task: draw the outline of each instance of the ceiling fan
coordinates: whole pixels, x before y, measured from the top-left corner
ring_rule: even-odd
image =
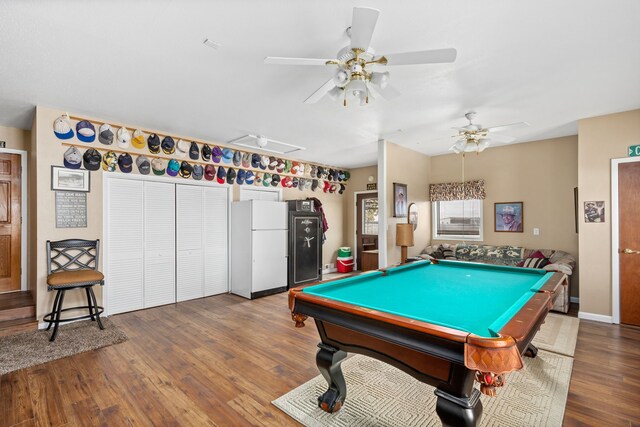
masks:
[[[514,137],[499,135],[495,133],[511,128],[525,127],[530,125],[526,122],[521,122],[485,128],[482,125],[473,123],[477,113],[472,111],[465,114],[466,119],[470,122],[468,125],[459,128],[453,127],[459,133],[453,136],[458,139],[449,150],[458,153],[475,152],[480,153],[489,146],[490,142],[495,141],[503,143],[508,143],[514,141]]]
[[[351,27],[347,28],[347,33],[351,39],[351,44],[338,51],[336,59],[265,57],[265,64],[290,65],[327,65],[335,67],[335,75],[306,99],[304,103],[316,103],[327,94],[334,99],[344,98],[343,105],[347,106],[347,95],[352,96],[362,104],[367,104],[370,98],[379,96],[386,99],[392,99],[399,95],[398,91],[388,84],[389,72],[373,71],[379,67],[385,66],[406,65],[453,62],[457,54],[456,50],[452,48],[389,54],[378,56],[370,46],[371,40],[379,14],[379,10],[370,8],[354,7]]]

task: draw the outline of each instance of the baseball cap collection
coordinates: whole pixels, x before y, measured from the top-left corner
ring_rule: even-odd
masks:
[[[103,156],[96,148],[88,148],[83,155],[76,146],[70,146],[64,154],[63,162],[65,167],[78,170],[82,165],[86,170],[94,171],[102,167],[103,171],[128,173],[132,172],[134,163],[140,174],[147,175],[152,171],[156,175],[178,176],[189,179],[213,181],[222,184],[254,185],[268,187],[297,188],[301,190],[309,190],[343,194],[346,188],[344,183],[350,178],[349,172],[255,153],[236,151],[226,147],[211,146],[205,143],[200,145],[194,141],[188,142],[178,138],[177,142],[170,136],[165,136],[162,140],[154,133],[147,136],[139,129],[134,130],[132,134],[125,126],[114,131],[110,124],[104,123],[97,130],[98,141],[105,146],[115,145],[119,151],[127,150],[132,146],[139,150],[147,149],[151,155],[163,154],[178,157],[167,160],[155,156],[151,161],[143,153],[122,151],[119,155],[105,147],[100,149],[107,151]],[[93,143],[96,138],[96,128],[89,120],[78,120],[74,132],[69,115],[65,114],[54,120],[53,129],[56,137],[63,140],[68,140],[76,136],[78,140],[84,143]],[[187,158],[193,161],[209,163],[204,166],[198,163],[190,164]],[[132,154],[137,157],[134,162]]]

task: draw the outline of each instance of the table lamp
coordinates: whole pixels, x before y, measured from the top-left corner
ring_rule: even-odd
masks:
[[[401,261],[404,265],[407,259],[407,248],[414,245],[413,224],[407,223],[397,223],[396,226],[396,246],[401,246]]]

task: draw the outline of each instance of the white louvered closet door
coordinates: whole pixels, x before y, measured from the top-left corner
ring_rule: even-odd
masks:
[[[205,296],[213,295],[228,292],[228,219],[227,215],[228,211],[228,192],[226,188],[219,188],[203,187],[203,194],[204,209],[203,214],[203,233],[204,239],[203,243],[204,257],[204,290]]]
[[[203,279],[204,271],[203,264],[204,260],[203,251],[203,187],[177,184],[176,189],[176,208],[177,274],[177,301],[183,301],[196,298],[204,297],[204,288]]]
[[[107,251],[108,267],[106,274],[106,288],[108,314],[114,314],[143,308],[143,182],[130,180],[116,179],[110,179],[108,187],[108,222],[107,237],[108,247]]]
[[[176,302],[175,269],[176,262],[175,251],[175,185],[171,183],[144,182],[144,308],[152,307]]]

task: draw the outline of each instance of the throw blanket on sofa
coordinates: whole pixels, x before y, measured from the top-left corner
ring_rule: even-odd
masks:
[[[474,262],[478,262],[505,265],[515,265],[523,261],[525,249],[521,247],[503,246],[477,245],[459,244],[455,246],[454,256],[459,260]]]

